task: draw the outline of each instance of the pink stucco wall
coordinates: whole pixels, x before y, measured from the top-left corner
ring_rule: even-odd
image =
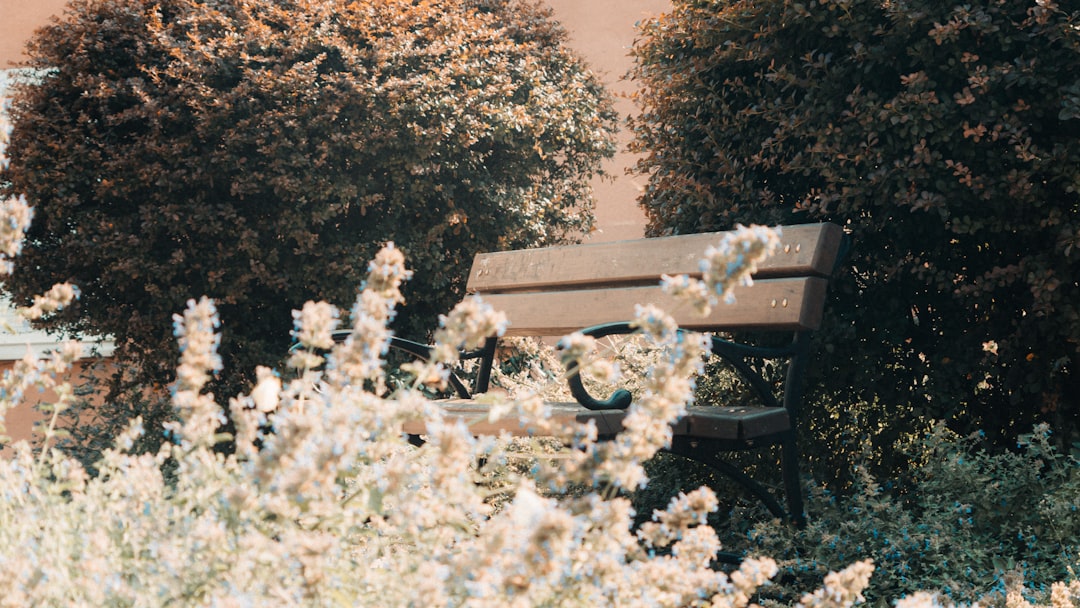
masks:
[[[66,3],[66,0],[0,0],[0,69],[11,67],[12,62],[19,60],[25,43],[35,29],[47,23],[50,16],[61,13]]]
[[[572,46],[581,53],[616,95],[620,113],[625,117],[634,109],[632,103],[626,96],[633,91],[633,83],[622,78],[633,64],[627,53],[635,37],[635,23],[645,18],[665,12],[671,8],[671,0],[546,0],[556,17],[570,32]],[[635,157],[623,151],[605,167],[616,179],[612,182],[598,182],[594,184],[598,200],[596,212],[599,230],[592,238],[599,241],[641,237],[645,221],[644,214],[635,202],[644,181],[626,175],[626,169],[634,164]],[[625,148],[629,135],[624,131],[621,138],[621,147]]]

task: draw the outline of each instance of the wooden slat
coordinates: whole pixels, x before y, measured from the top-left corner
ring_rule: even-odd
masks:
[[[681,328],[708,331],[760,329],[783,330],[816,329],[821,321],[826,285],[825,278],[759,279],[752,287],[735,289],[736,300],[733,304],[718,303],[708,317],[702,317],[690,306],[663,293],[659,287],[638,287],[550,292],[481,295],[484,301],[506,314],[510,323],[507,335],[558,336],[598,324],[633,320],[636,304],[655,304],[674,316]]]
[[[629,283],[634,284],[653,284],[664,274],[699,274],[699,262],[707,248],[720,242],[723,233],[698,234],[479,254],[474,261],[467,286],[468,292],[477,293],[543,289],[552,286]],[[833,224],[808,224],[783,227],[781,251],[768,259],[759,270],[757,277],[796,276],[826,276],[831,272],[842,236],[841,228]]]
[[[690,436],[698,438],[745,441],[771,437],[790,429],[790,417],[784,408],[708,406],[690,406],[686,415],[673,426],[675,436]],[[463,399],[451,399],[438,402],[449,420],[461,420],[476,435],[495,435],[503,433],[513,436],[534,436],[538,430],[522,423],[516,416],[508,416],[492,422],[488,420],[490,406]],[[552,422],[562,425],[592,421],[596,424],[599,437],[609,437],[621,432],[625,411],[591,411],[575,403],[549,403]],[[415,421],[404,425],[404,431],[409,434],[422,435],[428,431],[421,422]]]

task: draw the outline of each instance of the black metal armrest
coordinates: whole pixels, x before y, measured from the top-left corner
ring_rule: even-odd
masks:
[[[406,353],[420,359],[427,360],[431,358],[433,347],[429,345],[391,335],[389,347]],[[456,395],[461,398],[470,398],[471,394],[463,382],[451,371],[449,378],[449,382]],[[335,342],[340,343],[344,342],[352,332],[348,330],[339,330],[332,333]],[[474,353],[462,353],[461,359],[477,358]]]
[[[758,370],[756,370],[747,362],[752,359],[785,359],[790,360],[798,354],[798,340],[794,341],[789,345],[778,347],[764,347],[738,343],[714,336],[711,339],[711,350],[713,356],[722,358],[738,373],[740,378],[749,384],[753,392],[764,406],[771,407],[778,407],[782,405],[774,389]],[[785,386],[785,396],[787,391]]]
[[[633,396],[627,389],[618,389],[608,398],[604,400],[599,400],[591,396],[585,388],[577,364],[572,364],[567,370],[568,382],[571,393],[580,405],[590,410],[611,410],[626,409],[632,402]],[[581,331],[582,334],[595,338],[601,338],[613,335],[623,335],[636,333],[637,329],[627,322],[618,322],[599,325],[587,328]]]
[[[407,339],[391,336],[390,347],[407,353],[417,358],[426,360],[430,359],[433,348],[434,347]],[[471,397],[469,390],[456,374],[451,371],[448,380],[456,395],[461,398],[466,399]],[[461,359],[475,358],[468,356],[470,353],[462,353]]]
[[[805,347],[805,340],[797,336],[791,344],[779,347],[764,347],[738,343],[714,336],[710,339],[712,354],[725,360],[748,383],[763,405],[770,407],[788,406],[790,410],[797,405],[796,395],[788,395],[788,390],[784,390],[784,404],[780,400],[762,375],[751,367],[747,361],[754,358],[795,360]],[[602,400],[592,397],[585,388],[577,366],[572,365],[567,371],[570,391],[579,404],[591,410],[614,410],[627,408],[632,401],[632,394],[624,389],[617,389],[609,398]],[[636,333],[637,329],[629,321],[599,325],[582,330],[582,334],[595,338]]]

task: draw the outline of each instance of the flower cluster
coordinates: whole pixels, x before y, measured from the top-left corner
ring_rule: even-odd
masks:
[[[665,276],[663,280],[664,289],[669,293],[685,298],[702,314],[708,314],[720,299],[729,304],[734,301],[734,287],[741,285],[752,285],[752,274],[757,271],[758,264],[774,253],[780,245],[780,229],[761,226],[746,227],[739,224],[735,231],[727,232],[719,244],[708,248],[700,265],[702,279],[698,280],[682,275],[675,277]]]
[[[561,338],[555,346],[563,369],[567,370],[567,374],[579,374],[586,378],[608,383],[618,380],[622,376],[617,363],[610,357],[596,355],[598,341],[594,338],[578,332],[574,332]]]
[[[435,347],[433,348],[431,362],[440,371],[457,362],[462,351],[473,350],[482,347],[488,338],[503,336],[507,326],[507,320],[504,314],[495,310],[478,296],[471,296],[456,305],[449,314],[439,316],[439,327],[435,333]],[[445,378],[445,373],[437,370],[436,375],[441,378]]]
[[[825,587],[812,593],[805,595],[799,605],[800,608],[848,608],[863,601],[862,591],[868,586],[874,568],[872,560],[864,560],[855,563],[839,572],[830,572],[825,579]]]
[[[11,259],[21,252],[26,230],[29,228],[33,215],[33,211],[23,195],[0,200],[0,275],[10,274],[13,268]],[[12,128],[6,116],[5,108],[0,107],[0,168],[5,168],[8,163],[6,152],[8,142]]]
[[[79,297],[79,289],[70,283],[57,283],[43,295],[34,296],[33,303],[30,307],[21,308],[17,311],[19,315],[28,320],[36,320],[47,314],[57,311],[70,304]]]
[[[18,255],[21,251],[22,243],[33,216],[32,209],[28,204],[24,196],[19,196],[6,199],[0,203],[0,216],[3,220],[0,224],[0,253],[3,257],[0,266],[0,274],[9,274],[13,267],[10,258]]]
[[[339,312],[336,307],[325,302],[315,302],[307,301],[301,311],[293,311],[294,324],[293,337],[306,348],[321,349],[330,349],[334,343],[332,335],[340,323]]]
[[[202,390],[213,374],[222,368],[222,361],[217,351],[220,340],[217,330],[220,325],[215,304],[203,296],[199,301],[189,300],[183,314],[174,315],[174,334],[179,340],[181,355],[173,390],[173,404],[182,418],[182,423],[169,423],[168,429],[173,434],[173,438],[189,446],[193,444],[212,446],[215,442],[215,432],[225,420],[223,413],[214,400],[213,395],[203,394]]]
[[[335,348],[329,357],[328,366],[333,382],[340,384],[355,382],[372,381],[381,386],[385,379],[383,359],[389,348],[392,334],[387,326],[393,318],[395,307],[404,300],[400,291],[401,286],[413,273],[406,269],[404,255],[391,243],[387,243],[368,265],[368,275],[355,301],[350,316],[352,330],[340,348]],[[324,323],[326,315],[334,316],[325,308],[319,323]]]

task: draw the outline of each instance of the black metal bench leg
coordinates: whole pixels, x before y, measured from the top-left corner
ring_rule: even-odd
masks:
[[[666,450],[671,453],[697,461],[713,468],[750,492],[776,517],[780,519],[788,519],[788,514],[778,500],[763,486],[740,469],[720,458],[716,454],[717,450],[711,448],[698,442],[682,440],[675,438],[671,447]]]
[[[783,441],[781,445],[782,473],[788,507],[788,515],[793,523],[800,529],[806,526],[806,518],[802,495],[802,486],[799,473],[799,456],[796,439],[793,432],[791,437]]]

